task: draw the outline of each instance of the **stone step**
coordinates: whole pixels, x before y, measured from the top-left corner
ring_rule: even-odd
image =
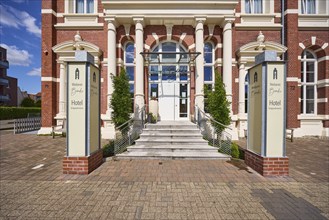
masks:
[[[146,129],[166,129],[173,130],[190,129],[194,129],[198,130],[197,129],[196,125],[192,124],[188,125],[189,124],[177,124],[173,125],[159,124],[147,124],[146,127]]]
[[[136,145],[143,145],[147,144],[160,145],[172,145],[183,144],[194,145],[207,144],[207,141],[204,140],[200,138],[201,139],[193,139],[192,141],[189,139],[178,139],[164,138],[154,137],[152,138],[141,138],[137,140],[136,141]]]
[[[158,151],[156,152],[136,151],[134,152],[125,152],[116,156],[119,159],[164,159],[162,160],[169,159],[186,159],[201,160],[220,159],[225,160],[229,160],[230,156],[224,154],[218,153],[209,152],[191,151],[186,151],[178,152],[180,151],[172,152]]]
[[[203,152],[217,153],[218,151],[218,149],[214,147],[207,145],[152,145],[149,144],[145,145],[136,145],[128,147],[127,150],[129,152],[141,151],[148,152],[181,152],[185,151],[192,152],[192,151]]]
[[[192,140],[197,139],[202,139],[202,135],[200,133],[198,134],[180,133],[159,133],[143,132],[140,136],[142,140],[142,138],[159,138],[176,139],[188,139]]]
[[[179,129],[175,130],[171,129],[145,129],[143,130],[143,134],[161,134],[165,133],[166,134],[170,133],[171,134],[200,134],[200,130],[196,128],[194,129]]]

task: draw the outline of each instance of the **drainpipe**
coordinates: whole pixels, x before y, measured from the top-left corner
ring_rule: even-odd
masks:
[[[281,22],[282,26],[281,35],[281,44],[285,46],[285,29],[284,25],[286,24],[284,24],[285,20],[285,16],[284,14],[285,10],[284,10],[285,8],[284,3],[285,5],[285,0],[281,0]],[[283,61],[285,61],[285,53],[283,53],[282,58]]]

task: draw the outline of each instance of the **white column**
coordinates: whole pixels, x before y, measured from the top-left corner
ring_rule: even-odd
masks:
[[[227,98],[230,103],[232,103],[232,21],[230,20],[226,20],[224,21],[223,34],[223,82],[225,85]],[[230,109],[232,113],[232,105],[230,105]]]
[[[240,63],[239,70],[239,110],[238,112],[240,116],[244,114],[245,112],[245,65],[244,63]]]
[[[61,120],[66,118],[66,89],[67,91],[66,84],[66,67],[64,63],[65,62],[61,62],[60,65],[60,78],[59,103],[59,111],[55,118]]]
[[[108,50],[107,57],[107,79],[108,85],[107,94],[107,109],[106,114],[101,115],[101,119],[102,119],[104,123],[104,127],[102,127],[101,134],[103,139],[114,139],[115,137],[115,129],[114,125],[112,121],[112,115],[111,100],[113,92],[113,81],[111,77],[111,75],[115,76],[116,74],[116,64],[117,66],[116,59],[116,26],[117,26],[114,18],[105,18],[108,23],[108,32],[107,41],[108,45],[107,50]]]
[[[108,99],[107,105],[108,103],[107,110],[107,115],[111,116],[112,109],[111,108],[111,99],[113,91],[113,85],[111,75],[116,76],[116,27],[115,20],[113,19],[108,19],[108,49],[107,57],[108,63],[107,69],[108,71],[108,76],[107,74],[108,80],[108,86],[107,101]]]
[[[135,26],[135,33],[136,37],[135,42],[136,49],[135,62],[135,106],[137,105],[140,110],[144,105],[144,60],[143,56],[139,53],[143,52],[144,46],[144,41],[143,22],[143,18],[134,18]]]
[[[204,18],[196,18],[195,37],[196,52],[200,52],[201,54],[197,56],[196,60],[195,77],[195,105],[199,107],[199,108],[203,110],[204,108],[204,95],[203,91],[204,83],[204,23],[206,19]]]

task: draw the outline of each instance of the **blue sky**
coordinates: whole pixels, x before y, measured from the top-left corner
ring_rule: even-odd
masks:
[[[41,91],[41,11],[41,0],[0,0],[0,45],[7,49],[7,59],[9,62],[9,68],[7,71],[7,75],[18,79],[18,86],[24,91],[34,94]]]

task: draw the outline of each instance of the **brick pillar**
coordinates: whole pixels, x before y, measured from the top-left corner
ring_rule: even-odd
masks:
[[[50,79],[57,77],[56,70],[56,54],[53,53],[52,48],[56,43],[56,35],[54,25],[56,22],[56,17],[51,13],[43,13],[42,16],[42,67],[41,73],[42,77],[47,77],[47,79],[42,81],[41,85],[42,99],[42,128],[49,128],[56,123],[55,122],[54,118],[57,112],[57,83]],[[47,1],[42,1],[42,9],[48,9],[56,11],[56,0],[51,0]]]
[[[288,49],[286,54],[287,66],[287,77],[291,79],[295,79],[300,78],[300,64],[298,60],[299,51],[298,36],[298,1],[285,1],[285,13],[286,11],[285,20],[285,34],[286,46],[290,49]],[[300,122],[297,118],[297,115],[300,114],[300,102],[299,104],[300,91],[297,80],[287,80],[287,128],[296,128],[300,127]]]

